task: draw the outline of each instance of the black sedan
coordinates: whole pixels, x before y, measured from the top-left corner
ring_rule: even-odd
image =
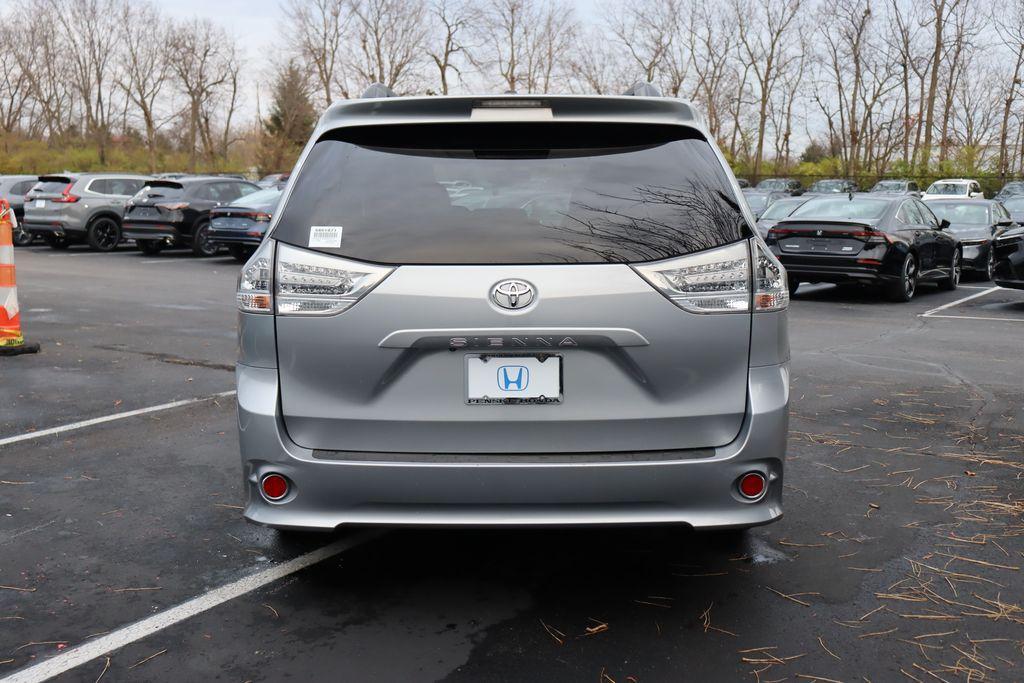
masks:
[[[189,176],[174,180],[152,180],[126,204],[122,230],[125,238],[135,240],[138,248],[145,254],[154,255],[169,246],[188,246],[198,256],[213,256],[221,248],[210,241],[210,210],[232,203],[261,189],[255,184],[237,179],[211,176]]]
[[[940,220],[944,219],[950,223],[950,231],[959,238],[962,249],[962,261],[964,269],[977,273],[987,280],[991,279],[994,273],[994,254],[992,248],[992,239],[997,232],[1014,224],[1010,215],[1001,203],[991,200],[933,200],[927,205]]]
[[[1001,200],[1007,200],[1014,197],[1024,197],[1024,181],[1012,181],[1005,184],[995,196],[994,199]]]
[[[790,292],[795,292],[800,282],[857,283],[882,287],[891,300],[908,302],[914,295],[920,281],[936,282],[943,290],[957,289],[961,273],[961,249],[958,238],[948,230],[948,223],[939,220],[924,203],[914,197],[853,195],[844,197],[817,197],[811,199],[769,230],[766,242],[789,272]]]
[[[233,257],[240,262],[245,262],[261,242],[282,195],[282,189],[264,189],[249,195],[227,206],[215,208],[210,213],[210,241],[213,245],[225,246]]]
[[[1014,226],[998,234],[993,241],[995,258],[994,275],[993,280],[999,286],[1017,289],[1024,289],[1024,227]]]

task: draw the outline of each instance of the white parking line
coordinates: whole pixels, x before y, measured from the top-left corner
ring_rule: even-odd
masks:
[[[166,410],[235,395],[235,389],[207,396],[181,400],[104,416],[9,437],[0,438],[0,446],[46,437],[95,425]]]
[[[180,604],[118,629],[108,634],[69,649],[48,659],[16,672],[0,680],[0,683],[36,683],[47,680],[220,605],[362,544],[382,534],[383,530],[369,530],[332,543],[283,563],[268,568],[214,589]]]
[[[917,317],[932,317],[937,313],[968,301],[984,296],[1001,289],[1000,287],[992,287],[982,291],[940,306],[921,314]]]

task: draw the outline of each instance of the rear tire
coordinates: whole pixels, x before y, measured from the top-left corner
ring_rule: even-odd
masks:
[[[16,246],[28,246],[34,241],[34,235],[20,226],[14,229],[12,237],[13,244]]]
[[[946,291],[952,291],[956,290],[959,284],[962,273],[962,262],[961,255],[959,250],[955,250],[951,265],[949,274],[938,283],[940,289]]]
[[[218,245],[211,244],[209,235],[210,227],[209,222],[205,221],[195,226],[192,238],[192,250],[194,254],[199,257],[211,257],[216,255],[220,249]]]
[[[136,240],[136,247],[144,254],[148,256],[154,256],[159,254],[162,250],[164,245],[160,240]]]
[[[980,275],[986,281],[991,281],[994,279],[995,271],[995,255],[993,247],[990,244],[989,248],[985,272]]]
[[[918,282],[918,276],[917,259],[913,254],[908,253],[905,258],[901,267],[901,275],[898,281],[889,285],[886,290],[887,295],[890,300],[896,302],[909,302],[915,294]]]
[[[55,250],[66,250],[70,246],[70,242],[66,236],[59,237],[55,235],[47,235],[44,239],[51,248]]]
[[[110,252],[117,248],[121,240],[121,228],[117,221],[109,217],[101,217],[94,220],[88,227],[86,240],[90,249],[94,251],[105,252]]]

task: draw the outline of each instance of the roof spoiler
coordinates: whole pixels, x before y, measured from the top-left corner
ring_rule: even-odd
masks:
[[[645,82],[639,81],[623,93],[623,96],[650,97],[661,97],[663,96],[659,88],[650,82]]]
[[[379,82],[375,82],[365,89],[361,95],[360,99],[385,98],[390,98],[397,97],[397,94],[389,87]]]

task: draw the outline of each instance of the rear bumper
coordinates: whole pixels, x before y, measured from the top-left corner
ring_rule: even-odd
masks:
[[[809,263],[804,260],[800,262],[794,262],[790,259],[781,258],[781,260],[789,275],[800,281],[843,283],[883,284],[899,280],[899,276],[889,272],[879,265],[869,265],[845,264],[839,265],[827,263]]]
[[[565,454],[518,456],[431,456],[377,458],[363,453],[345,460],[345,453],[326,454],[297,446],[289,439],[279,415],[278,369],[237,365],[240,444],[247,502],[243,516],[253,522],[274,527],[329,530],[343,524],[414,525],[588,525],[677,523],[699,528],[738,528],[770,523],[782,516],[781,497],[788,422],[789,364],[749,368],[748,411],[738,438],[726,446],[699,451],[662,452],[647,460],[642,454],[592,454],[576,459]],[[766,494],[757,502],[744,501],[736,490],[736,479],[749,471],[759,471],[770,480]],[[288,495],[282,502],[268,503],[257,490],[260,479],[272,471],[284,475],[293,483]]]
[[[176,244],[181,242],[184,238],[174,225],[170,224],[125,222],[122,226],[122,234],[125,239],[144,240],[162,240],[169,241]]]
[[[962,266],[965,270],[983,272],[987,272],[989,255],[991,251],[991,245],[988,243],[979,245],[967,245],[962,247],[962,255],[961,260]]]
[[[56,236],[84,236],[85,230],[83,227],[69,224],[63,221],[48,221],[44,222],[22,221],[22,228],[26,231],[39,236],[53,235]]]
[[[249,235],[244,231],[238,230],[219,230],[211,228],[209,232],[209,238],[211,242],[225,245],[236,244],[259,246],[263,239],[263,234],[257,236]]]
[[[1024,289],[1024,240],[1001,244],[997,242],[995,248],[995,271],[993,279],[998,286],[1019,289]]]

